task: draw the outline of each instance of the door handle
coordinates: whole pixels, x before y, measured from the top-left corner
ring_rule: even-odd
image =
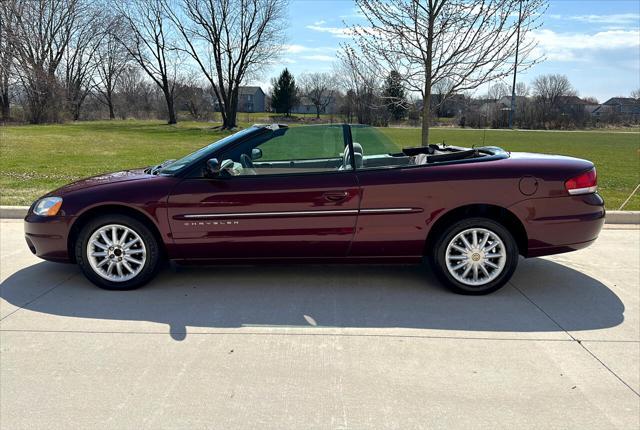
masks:
[[[344,200],[348,198],[350,194],[346,191],[342,191],[344,192],[328,192],[323,194],[324,199],[331,202],[339,202]]]

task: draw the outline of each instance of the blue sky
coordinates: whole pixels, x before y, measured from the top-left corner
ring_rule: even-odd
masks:
[[[536,75],[548,73],[561,73],[567,75],[580,96],[594,96],[602,102],[610,97],[620,95],[628,96],[631,91],[640,87],[640,0],[608,1],[550,0],[542,28],[534,34],[539,42],[539,49],[547,60],[521,74],[519,80],[529,83]],[[261,84],[266,89],[269,76],[276,75],[285,66],[295,74],[313,71],[331,71],[340,45],[350,40],[344,31],[344,22],[351,24],[362,23],[353,2],[349,0],[317,1],[302,0],[292,0],[290,4],[286,51],[279,62],[263,76]]]

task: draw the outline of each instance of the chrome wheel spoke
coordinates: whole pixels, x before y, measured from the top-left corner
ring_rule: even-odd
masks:
[[[467,264],[466,270],[463,272],[462,277],[463,278],[465,278],[471,270],[472,266],[470,263],[468,266]]]
[[[108,249],[108,245],[105,245],[96,240],[93,240],[91,243],[91,245],[95,246],[101,249],[106,250]]]
[[[480,249],[484,249],[489,238],[489,234],[485,233],[482,241],[479,245],[479,247]]]
[[[464,234],[460,235],[460,238],[464,244],[466,248],[466,250],[468,250],[472,249],[472,247],[470,243],[468,241]]]
[[[92,251],[91,256],[96,257],[105,257],[107,256],[107,252],[102,251],[100,252],[93,252]]]
[[[126,251],[127,250],[133,245],[137,243],[140,239],[139,238],[135,238],[130,241],[124,244],[123,247]]]
[[[462,253],[466,253],[467,251],[467,250],[455,244],[451,244],[450,246],[454,249]]]
[[[109,260],[105,258],[106,259],[104,259],[98,263],[97,263],[96,267],[99,267],[97,268],[104,266],[107,262],[108,264]]]
[[[130,273],[134,273],[135,272],[134,270],[125,259],[124,261],[123,259],[122,264],[126,270]]]
[[[104,230],[100,230],[99,233],[99,234],[107,246],[111,246],[113,244],[111,240],[107,237],[106,233]]]
[[[485,265],[486,265],[494,269],[498,269],[501,268],[497,265],[489,261],[485,261]]]
[[[140,265],[144,262],[140,260],[137,260],[127,255],[125,255],[124,258],[125,261]]]
[[[487,253],[491,251],[496,248],[499,244],[497,241],[488,246],[483,249],[484,252]]]

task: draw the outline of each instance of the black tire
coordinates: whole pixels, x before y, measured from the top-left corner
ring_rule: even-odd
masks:
[[[101,288],[111,290],[129,290],[139,288],[151,280],[156,274],[160,266],[161,258],[161,251],[157,240],[151,230],[141,222],[134,218],[124,215],[112,214],[97,217],[87,222],[80,231],[74,245],[74,249],[77,262],[86,277],[93,283]],[[146,258],[142,268],[136,276],[129,280],[116,282],[106,279],[95,272],[90,263],[87,254],[87,248],[88,242],[93,233],[101,227],[111,224],[116,224],[125,226],[134,231],[141,239],[146,249]]]
[[[499,289],[507,283],[512,276],[517,266],[519,255],[518,246],[512,234],[501,224],[488,218],[475,217],[457,221],[443,231],[437,239],[430,255],[430,262],[435,274],[442,283],[456,293],[468,295],[483,295],[491,293]],[[459,233],[472,228],[482,228],[490,231],[499,237],[504,244],[506,259],[502,272],[494,279],[480,286],[472,286],[461,282],[452,275],[447,268],[446,259],[446,252],[449,244]]]

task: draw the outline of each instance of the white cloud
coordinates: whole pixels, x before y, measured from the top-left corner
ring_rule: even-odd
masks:
[[[305,28],[312,30],[320,32],[332,34],[333,36],[341,38],[348,38],[352,36],[353,32],[351,28],[345,27],[328,27],[320,25],[309,25]]]
[[[637,25],[640,20],[640,14],[636,13],[624,13],[620,14],[609,14],[599,15],[595,14],[581,15],[550,15],[551,18],[575,21],[594,24],[633,24]]]
[[[300,57],[303,59],[314,61],[330,62],[335,61],[336,58],[328,55],[323,55],[319,54],[317,55],[308,55]]]
[[[531,33],[538,43],[538,47],[535,54],[544,54],[549,60],[560,61],[575,61],[580,60],[589,55],[591,51],[611,50],[627,48],[635,48],[640,47],[640,30],[619,30],[603,31],[592,34],[580,33],[558,33],[547,29],[543,29]]]
[[[322,20],[321,20],[314,22],[313,26],[320,26],[326,23],[326,21]]]
[[[293,44],[289,45],[284,45],[285,51],[291,54],[310,53],[327,53],[336,51],[336,47],[311,47],[298,44]]]

